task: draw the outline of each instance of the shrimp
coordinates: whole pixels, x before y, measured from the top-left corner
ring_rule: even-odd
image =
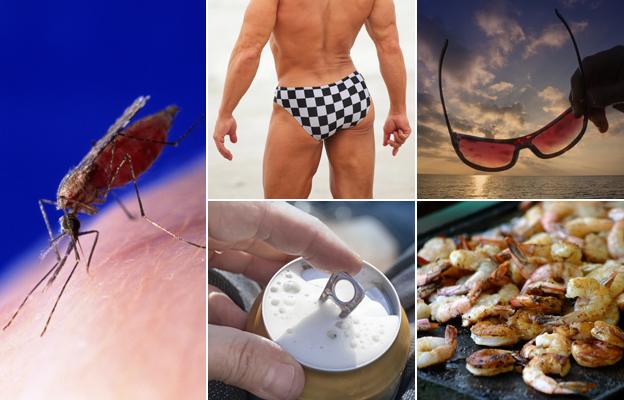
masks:
[[[512,315],[508,321],[509,325],[513,327],[518,334],[520,340],[530,340],[534,338],[545,331],[547,327],[532,318],[536,314],[526,309],[519,309]]]
[[[612,227],[613,221],[607,218],[587,217],[579,217],[569,221],[565,224],[565,228],[568,234],[576,237],[583,238],[590,233],[597,233],[609,231]]]
[[[592,329],[591,330],[591,334],[594,338],[613,346],[624,348],[624,332],[618,327],[607,323],[603,321],[596,321]]]
[[[622,293],[616,297],[615,301],[617,306],[618,306],[619,310],[623,310],[624,312],[624,293]]]
[[[467,296],[439,296],[430,304],[431,310],[431,316],[433,320],[444,323],[468,311],[473,306]]]
[[[516,363],[513,352],[500,349],[482,349],[471,354],[466,360],[466,367],[468,371],[477,376],[493,376],[513,370]]]
[[[526,238],[542,230],[541,221],[543,214],[543,210],[541,205],[536,205],[529,208],[521,217],[517,219],[512,222],[512,233],[517,237]]]
[[[439,259],[447,259],[452,251],[455,250],[456,246],[453,240],[447,238],[437,237],[427,241],[421,249],[417,254],[418,256],[427,260],[431,262],[435,261]]]
[[[418,332],[425,331],[429,331],[434,329],[438,327],[439,325],[438,323],[432,322],[429,319],[425,318],[423,319],[418,319],[417,322],[417,330]]]
[[[521,290],[521,294],[525,294],[531,284],[541,281],[553,280],[554,281],[562,281],[567,284],[571,278],[580,277],[584,276],[582,268],[580,265],[558,262],[560,263],[553,263],[544,265],[535,270],[524,284]]]
[[[465,270],[476,271],[483,260],[489,258],[488,254],[480,251],[460,249],[452,251],[449,256],[449,260],[454,267]]]
[[[612,365],[620,361],[624,354],[624,350],[622,348],[597,340],[576,340],[572,345],[572,354],[576,362],[581,366],[594,368]]]
[[[566,289],[565,285],[560,284],[550,280],[545,281],[536,282],[528,284],[525,292],[527,295],[548,296],[553,296],[559,298],[563,298],[565,294]]]
[[[624,258],[624,220],[620,220],[615,222],[609,233],[607,238],[607,242],[609,253],[613,258]]]
[[[609,289],[603,286],[595,279],[586,277],[571,278],[567,286],[566,297],[571,298],[577,298],[574,308],[574,311],[562,317],[566,322],[581,321],[595,321],[599,319],[607,312],[612,300]]]
[[[563,300],[559,298],[550,296],[524,295],[520,295],[510,301],[510,304],[515,308],[523,308],[542,314],[557,314],[561,312],[563,304]]]
[[[466,294],[476,285],[485,280],[498,268],[495,262],[489,258],[485,258],[481,260],[475,273],[474,273],[462,283],[457,285],[444,287],[438,290],[438,294],[445,296]]]
[[[507,318],[513,315],[515,311],[511,306],[497,305],[493,306],[487,305],[478,305],[473,307],[467,312],[462,315],[462,326],[467,327],[481,320],[492,317]]]
[[[556,262],[562,262],[574,264],[580,264],[583,256],[581,248],[575,244],[567,241],[559,241],[552,244],[550,248],[551,252],[552,260]]]
[[[436,281],[440,279],[443,272],[450,268],[452,265],[448,260],[442,259],[430,263],[424,266],[417,269],[417,285],[419,286],[426,285],[432,282]]]
[[[543,393],[550,394],[570,394],[585,393],[592,389],[595,385],[590,383],[580,382],[558,382],[546,375],[555,373],[564,376],[569,372],[570,366],[569,357],[557,354],[548,353],[532,358],[522,372],[523,379],[526,384]]]
[[[519,340],[519,336],[515,329],[496,319],[492,319],[488,320],[483,320],[471,327],[471,337],[476,344],[484,346],[494,347],[511,345],[516,344]]]
[[[457,329],[451,325],[446,325],[445,338],[435,337],[422,337],[417,339],[417,368],[424,368],[447,361],[453,356],[457,346]]]
[[[566,325],[562,325],[555,327],[554,332],[561,334],[572,340],[576,340],[578,339],[585,340],[593,338],[591,331],[594,326],[594,322],[574,322]]]
[[[609,257],[609,251],[606,239],[602,236],[594,233],[589,233],[585,238],[584,243],[582,249],[583,254],[586,260],[591,262],[602,263],[606,262]]]
[[[605,263],[597,268],[593,268],[586,276],[595,279],[600,282],[605,286],[609,288],[610,293],[613,298],[617,297],[620,293],[624,292],[624,268],[620,262],[613,260],[607,260]],[[589,269],[586,265],[585,270]]]
[[[431,313],[431,308],[425,301],[418,297],[417,302],[417,319],[425,319],[430,317]]]
[[[615,207],[610,210],[608,214],[609,218],[613,220],[614,221],[619,221],[624,220],[624,208],[620,207]]]

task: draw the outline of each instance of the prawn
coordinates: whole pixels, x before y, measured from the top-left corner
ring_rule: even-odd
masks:
[[[619,347],[624,349],[624,332],[618,327],[614,325],[607,323],[603,321],[597,321],[593,324],[593,328],[591,330],[591,335],[596,339],[611,345]]]
[[[456,246],[453,240],[447,238],[437,237],[427,241],[421,249],[417,254],[420,257],[430,261],[431,262],[435,261],[439,259],[447,259],[452,251],[455,250]]]
[[[609,232],[607,239],[607,243],[609,254],[614,258],[624,258],[624,220],[620,220],[615,222]]]
[[[570,366],[569,357],[557,354],[548,353],[532,358],[522,372],[523,379],[525,383],[540,392],[548,394],[572,394],[585,393],[591,390],[596,385],[591,383],[570,381],[568,382],[558,382],[546,374],[558,374],[563,377],[569,372]]]
[[[468,371],[477,376],[493,376],[513,370],[516,363],[516,360],[513,352],[507,350],[497,349],[482,349],[471,354],[466,360],[466,367]]]
[[[471,337],[474,342],[479,345],[492,347],[505,346],[516,344],[519,340],[519,334],[515,329],[496,319],[492,319],[488,320],[483,320],[471,327]]]
[[[576,340],[572,345],[572,354],[576,362],[581,366],[594,368],[612,365],[620,361],[624,354],[624,350],[622,348],[597,340]]]
[[[436,337],[422,337],[417,339],[417,368],[424,368],[447,361],[453,356],[457,346],[457,329],[451,325],[447,325],[444,338]]]

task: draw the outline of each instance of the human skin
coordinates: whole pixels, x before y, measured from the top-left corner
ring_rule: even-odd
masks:
[[[406,74],[403,56],[399,44],[393,0],[319,0],[314,2],[298,0],[252,0],[247,9],[240,34],[231,56],[213,137],[218,150],[225,159],[232,160],[232,152],[225,147],[225,136],[234,144],[238,140],[233,112],[252,82],[258,67],[263,47],[270,41],[280,86],[319,86],[342,79],[356,69],[350,57],[350,50],[363,24],[376,46],[381,72],[388,90],[390,109],[384,128],[383,145],[392,147],[392,155],[396,154],[411,132],[406,113]],[[339,131],[329,140],[320,143],[306,133],[286,110],[274,104],[265,151],[263,167],[263,183],[266,198],[307,198],[310,194],[312,178],[316,171],[324,144],[329,159],[331,188],[334,198],[372,198],[374,163],[373,111],[355,127]]]
[[[217,267],[235,273],[241,273],[264,286],[278,269],[295,256],[301,256],[314,266],[325,271],[345,271],[355,275],[361,268],[362,260],[341,241],[334,233],[317,219],[286,203],[272,202],[209,202],[208,252],[210,267]],[[217,288],[209,285],[208,305],[209,309],[208,377],[248,390],[264,399],[296,399],[303,389],[304,381],[303,369],[297,361],[273,342],[244,330],[247,314]]]
[[[53,304],[74,262],[71,256],[58,279],[48,289],[36,291],[10,326],[0,333],[0,397],[8,399],[172,399],[204,399],[206,383],[206,288],[205,251],[174,239],[140,218],[129,220],[119,207],[112,203],[86,224],[82,230],[99,229],[100,237],[88,275],[83,261],[79,265],[61,299],[45,334],[40,335]],[[198,244],[205,245],[205,165],[203,161],[145,190],[139,185],[146,214],[169,229]],[[52,251],[43,261],[35,255],[21,267],[13,282],[6,284],[0,292],[0,321],[3,327],[27,293],[54,263],[54,255]],[[133,214],[138,215],[136,198],[132,191],[123,201]],[[92,237],[88,236],[80,241],[85,253],[91,247]],[[45,233],[42,222],[42,238]]]

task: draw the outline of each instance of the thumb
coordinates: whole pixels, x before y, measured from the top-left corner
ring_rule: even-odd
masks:
[[[208,366],[208,373],[209,379],[221,380],[227,383],[249,391],[260,397],[268,400],[277,399],[284,400],[297,398],[303,389],[304,375],[302,367],[288,354],[276,344],[269,340],[253,334],[228,327],[209,325]]]

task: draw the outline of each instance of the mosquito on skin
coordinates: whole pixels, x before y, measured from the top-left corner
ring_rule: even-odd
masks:
[[[175,106],[170,106],[159,112],[145,117],[127,127],[128,124],[149,99],[149,96],[141,96],[134,101],[91,149],[79,164],[68,172],[62,180],[58,188],[56,201],[44,199],[39,200],[39,205],[50,239],[48,250],[53,249],[56,255],[56,262],[26,296],[3,329],[8,328],[34,291],[48,278],[47,286],[52,284],[64,266],[69,255],[74,251],[76,261],[66,279],[49,315],[41,335],[45,333],[58,303],[80,260],[79,251],[80,247],[79,236],[95,235],[86,266],[87,274],[99,236],[99,230],[80,231],[79,213],[92,215],[97,213],[96,205],[104,204],[111,193],[129,218],[134,218],[111,190],[133,182],[141,217],[157,228],[176,239],[202,249],[207,247],[185,239],[146,216],[137,183],[137,178],[148,169],[160,154],[164,146],[176,147],[195,127],[199,121],[192,126],[175,141],[167,141],[168,132],[179,109]],[[54,236],[44,205],[51,205],[64,212],[59,221],[61,229],[59,236]],[[70,241],[64,253],[59,252],[58,241],[64,237],[69,237]]]

